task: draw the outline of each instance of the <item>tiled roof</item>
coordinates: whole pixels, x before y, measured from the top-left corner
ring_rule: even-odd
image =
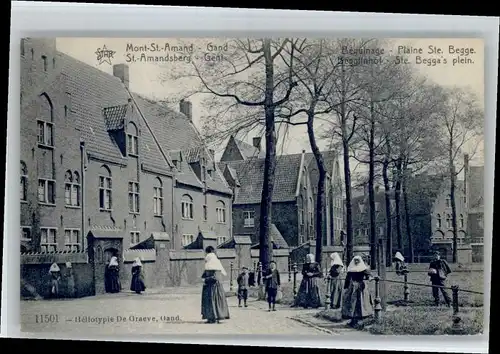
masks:
[[[276,224],[271,224],[270,227],[269,233],[271,241],[274,244],[275,248],[281,249],[284,248],[289,248],[289,246],[286,241],[283,237],[282,235],[275,225]],[[260,243],[255,244],[251,247],[255,249],[259,247]]]
[[[278,247],[279,248],[289,248],[289,246],[284,238],[275,225],[276,224],[271,224],[270,229],[270,235],[271,239]]]
[[[265,157],[265,150],[261,150],[261,151],[252,145],[238,139],[234,138],[234,141],[238,147],[238,148],[243,156],[244,159],[248,159],[254,157],[258,158],[262,158]]]
[[[140,144],[140,151],[144,152],[142,159],[143,164],[160,171],[171,172],[168,159],[169,151],[190,151],[194,153],[187,153],[188,161],[194,157],[196,150],[203,150],[203,143],[199,134],[196,129],[184,114],[176,112],[166,106],[143,97],[139,95],[130,93],[119,79],[98,69],[88,65],[62,53],[58,53],[58,62],[61,66],[61,72],[66,90],[71,96],[71,113],[83,138],[87,142],[86,146],[90,155],[109,159],[113,161],[126,163],[126,159],[122,154],[114,139],[110,138],[108,131],[123,128],[124,121],[130,110],[130,98],[140,114],[134,116],[142,124]],[[201,184],[187,162],[186,162],[178,176],[180,182],[201,187]],[[210,189],[222,192],[232,193],[218,171],[208,184]]]
[[[105,120],[106,127],[108,131],[113,130],[119,130],[124,128],[125,117],[127,112],[128,104],[126,105],[121,105],[112,107],[108,107],[103,109],[103,113]]]
[[[264,171],[264,159],[257,159],[255,158],[243,161],[225,162],[219,164],[221,171],[227,165],[235,171],[241,186],[236,193],[234,204],[255,204],[260,203],[262,194]],[[281,155],[276,158],[277,162],[275,176],[273,198],[273,202],[286,202],[295,200],[295,196],[301,160],[301,154],[296,154],[292,155]]]

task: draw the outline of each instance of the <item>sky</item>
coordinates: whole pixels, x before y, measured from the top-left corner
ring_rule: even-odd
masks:
[[[142,46],[156,43],[160,47],[173,46],[181,44],[193,44],[193,60],[208,60],[203,53],[207,53],[207,43],[224,44],[223,39],[191,39],[145,38],[57,38],[57,49],[79,60],[108,73],[112,74],[112,64],[126,63],[129,67],[131,91],[153,98],[166,99],[178,93],[178,82],[168,79],[169,71],[177,71],[190,64],[185,62],[167,63],[149,63],[134,61],[130,61],[130,54],[141,55],[127,50],[127,46]],[[424,39],[391,39],[390,54],[394,55],[401,54],[404,46],[410,66],[414,65],[422,75],[443,86],[450,87],[467,87],[477,95],[484,109],[484,44],[482,39],[444,39],[426,38]],[[307,135],[304,125],[289,128],[287,140],[277,148],[279,153],[299,153],[303,150],[310,151]],[[201,127],[200,117],[204,114],[202,97],[191,97],[194,124],[199,128]],[[98,54],[104,47],[108,50],[114,51],[113,57],[108,62],[98,59]],[[225,145],[221,145],[216,150],[216,156],[220,156]],[[474,157],[479,163],[483,161],[482,152]],[[430,58],[438,59],[440,62],[430,66]],[[414,53],[421,50],[422,54],[408,54],[408,49]],[[246,141],[251,144],[252,136],[247,136]],[[472,48],[473,53],[466,54],[468,48]],[[326,147],[327,142],[321,142],[322,148]],[[436,53],[436,48],[440,49],[442,53]],[[417,56],[428,60],[418,60]],[[430,50],[434,50],[434,54],[429,54]],[[146,55],[157,54],[151,52]],[[459,55],[461,50],[463,55]]]

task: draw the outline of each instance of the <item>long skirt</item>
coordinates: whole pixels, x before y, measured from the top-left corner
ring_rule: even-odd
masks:
[[[351,281],[343,296],[342,317],[346,319],[359,320],[372,316],[374,312],[372,298],[366,285],[364,282]]]
[[[121,288],[121,286],[119,278],[119,271],[115,269],[109,269],[108,274],[108,292],[112,293],[116,293],[120,292]]]
[[[146,289],[142,274],[134,274],[132,277],[130,289],[132,291],[139,293],[145,290]]]
[[[318,308],[322,306],[321,295],[320,290],[318,284],[320,280],[318,277],[304,277],[301,282],[297,295],[294,306],[298,307],[311,308]]]
[[[219,281],[212,281],[204,283],[202,291],[201,308],[202,319],[206,320],[211,323],[221,320],[228,319],[230,318],[229,314],[229,310],[226,297],[225,292],[222,285]]]
[[[344,286],[343,281],[340,277],[330,278],[329,288],[330,298],[330,308],[334,309],[338,309],[341,308],[342,304],[343,286]]]

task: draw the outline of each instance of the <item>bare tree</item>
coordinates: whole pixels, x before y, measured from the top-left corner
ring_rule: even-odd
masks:
[[[310,146],[318,168],[318,177],[315,224],[316,238],[316,261],[321,265],[324,225],[324,217],[326,210],[325,186],[327,171],[323,155],[320,150],[314,124],[319,117],[330,113],[339,105],[331,102],[330,98],[335,88],[335,76],[337,75],[338,63],[334,58],[338,48],[335,41],[321,39],[296,42],[295,47],[297,53],[294,57],[296,62],[294,69],[294,77],[298,83],[298,88],[287,105],[283,106],[279,115],[281,119],[289,124],[296,125],[302,124],[306,125]],[[293,118],[304,114],[307,120],[296,122]]]
[[[458,239],[457,228],[456,199],[457,177],[464,169],[464,164],[460,164],[463,152],[468,152],[471,158],[477,152],[478,146],[482,143],[484,114],[476,96],[467,89],[454,88],[444,91],[444,106],[440,116],[440,121],[442,125],[444,136],[444,144],[447,154],[447,164],[452,217],[453,243],[453,262],[457,262],[457,249]]]
[[[292,39],[265,39],[229,40],[218,44],[224,49],[224,60],[205,60],[193,61],[191,71],[187,73],[185,67],[182,72],[170,74],[171,79],[194,79],[199,85],[193,85],[183,93],[184,98],[197,94],[205,95],[204,105],[208,113],[203,119],[203,132],[208,141],[220,141],[228,136],[243,132],[248,132],[261,126],[265,127],[265,146],[266,152],[262,196],[261,200],[259,233],[260,249],[259,259],[265,269],[272,258],[272,247],[269,234],[276,162],[276,109],[289,100],[292,89],[298,85],[293,80],[294,51]],[[288,56],[283,55],[287,47]],[[188,51],[190,46],[185,46]]]

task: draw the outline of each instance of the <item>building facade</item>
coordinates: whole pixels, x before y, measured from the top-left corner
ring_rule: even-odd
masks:
[[[272,221],[289,247],[295,247],[316,238],[315,227],[315,216],[317,189],[317,178],[314,174],[316,162],[312,154],[304,153],[300,154],[282,155],[277,157],[272,209]],[[258,243],[259,233],[260,206],[264,172],[264,154],[260,144],[260,137],[254,137],[252,146],[231,136],[224,151],[219,165],[227,182],[234,189],[233,214],[233,234],[250,236],[253,243]],[[325,217],[323,238],[325,245],[333,244],[335,236],[339,240],[343,222],[341,184],[338,183],[339,174],[333,173],[339,171],[335,153],[324,153],[328,171],[326,186],[326,202],[324,213]]]
[[[57,51],[55,40],[35,39],[23,39],[21,45],[21,151],[20,174],[21,224],[21,250],[27,252],[82,251],[86,250],[86,236],[90,231],[95,235],[112,232],[122,239],[124,249],[132,247],[156,233],[162,233],[171,238],[171,248],[180,249],[192,242],[201,230],[215,232],[221,244],[232,236],[232,192],[214,161],[213,153],[204,146],[200,136],[192,122],[191,102],[182,101],[178,112],[130,91],[128,67],[121,63],[113,67],[113,76]]]

